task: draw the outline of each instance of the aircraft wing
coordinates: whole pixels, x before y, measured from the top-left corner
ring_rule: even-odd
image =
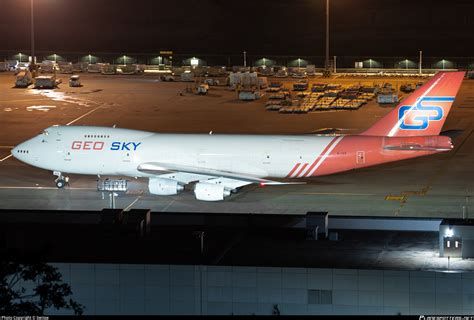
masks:
[[[215,179],[222,179],[220,181],[235,182],[239,181],[243,184],[241,186],[253,183],[257,183],[263,185],[278,185],[301,184],[305,184],[301,182],[281,182],[250,176],[232,172],[189,166],[178,165],[166,163],[148,162],[139,165],[137,169],[142,172],[156,174],[164,178],[173,179],[186,184],[193,181]]]
[[[319,129],[318,129],[308,132],[308,134],[312,134],[329,135],[337,135],[342,133],[340,132],[347,132],[345,133],[355,132],[356,130],[357,129],[341,128],[321,128]]]

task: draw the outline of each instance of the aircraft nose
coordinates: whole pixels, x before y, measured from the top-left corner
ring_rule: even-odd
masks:
[[[20,145],[18,145],[11,150],[11,154],[16,158],[18,158],[20,147],[21,143]]]
[[[19,144],[11,150],[11,154],[16,158],[20,160],[24,160],[26,155],[27,155],[28,149],[25,143],[21,143]]]

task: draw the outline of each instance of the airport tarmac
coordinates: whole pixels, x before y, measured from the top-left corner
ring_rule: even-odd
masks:
[[[356,111],[318,112],[306,114],[282,114],[265,110],[264,100],[248,102],[239,101],[235,92],[228,91],[225,87],[212,87],[207,97],[182,92],[194,84],[181,82],[160,82],[156,76],[109,76],[85,74],[81,76],[84,87],[71,89],[67,83],[68,75],[57,75],[64,82],[55,90],[13,89],[14,76],[10,73],[1,73],[0,80],[0,207],[4,209],[13,208],[30,209],[101,209],[110,205],[109,193],[96,192],[96,177],[71,175],[69,189],[58,190],[54,185],[52,173],[25,165],[9,155],[11,147],[39,133],[45,128],[57,124],[113,126],[159,132],[193,133],[278,134],[307,134],[322,128],[346,128],[355,133],[365,130],[392,109],[371,102]],[[150,195],[147,190],[147,180],[128,178],[130,189],[126,194],[119,194],[114,205],[118,208],[146,208],[155,211],[178,211],[258,213],[303,213],[309,211],[324,211],[337,215],[436,217],[474,217],[474,209],[469,209],[474,187],[474,139],[473,135],[474,105],[474,80],[465,80],[443,129],[462,129],[462,134],[454,140],[455,148],[451,152],[307,180],[305,185],[283,186],[248,186],[222,202],[197,202],[189,185],[181,195],[167,197]],[[373,83],[374,79],[316,79],[311,82],[360,83]],[[415,83],[414,79],[379,79],[375,82]]]

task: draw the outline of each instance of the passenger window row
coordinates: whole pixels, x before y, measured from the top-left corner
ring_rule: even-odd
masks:
[[[107,135],[84,135],[84,138],[108,138],[111,136]]]

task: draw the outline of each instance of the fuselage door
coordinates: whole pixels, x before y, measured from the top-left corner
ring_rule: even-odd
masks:
[[[365,156],[365,151],[357,151],[356,156],[356,163],[359,165],[361,165],[365,164],[366,161]]]

